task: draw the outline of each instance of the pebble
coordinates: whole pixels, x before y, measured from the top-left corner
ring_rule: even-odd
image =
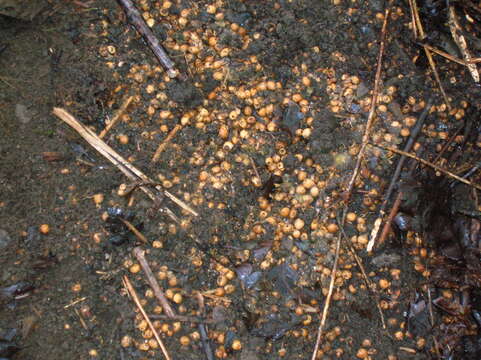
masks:
[[[41,242],[41,237],[40,232],[38,226],[29,226],[27,229],[27,236],[25,240],[25,243],[26,247],[30,250],[36,250]]]
[[[0,249],[3,249],[9,246],[12,241],[12,240],[7,231],[2,229],[0,229]]]
[[[294,102],[290,102],[288,107],[285,112],[283,119],[283,124],[290,130],[292,134],[295,134],[296,130],[300,127],[300,123],[303,118],[304,118],[304,114],[300,111],[300,107],[296,104]]]
[[[32,119],[33,115],[32,111],[29,110],[26,105],[20,103],[15,105],[15,114],[20,123],[25,124],[29,123]]]

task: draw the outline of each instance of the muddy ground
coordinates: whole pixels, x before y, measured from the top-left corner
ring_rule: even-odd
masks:
[[[128,274],[150,314],[160,312],[131,251],[140,242],[112,217],[113,208],[121,209],[151,242],[146,256],[163,288],[182,296],[182,302],[172,302],[175,311],[186,316],[200,316],[196,292],[204,295],[211,347],[216,358],[243,359],[310,359],[329,282],[342,207],[342,194],[352,174],[369,108],[384,10],[384,1],[232,1],[174,1],[169,10],[159,10],[158,1],[142,2],[155,21],[154,33],[166,43],[167,50],[187,81],[168,80],[145,44],[127,23],[116,1],[53,2],[30,23],[0,16],[0,288],[24,281],[35,287],[23,299],[0,298],[0,336],[16,328],[13,340],[21,348],[11,359],[149,359],[163,356],[153,343],[122,283],[122,276]],[[417,292],[426,291],[429,279],[415,264],[426,263],[419,249],[432,247],[417,240],[417,234],[398,231],[383,245],[366,255],[365,244],[397,162],[397,156],[369,148],[362,182],[352,196],[349,210],[359,218],[344,226],[348,238],[357,250],[379,297],[368,291],[348,246],[342,246],[338,279],[319,358],[434,359],[429,332],[408,335],[406,314]],[[417,118],[431,95],[437,108],[425,127],[422,142],[430,159],[461,124],[471,124],[466,139],[479,132],[479,90],[464,67],[437,57],[441,79],[456,111],[448,113],[420,49],[410,38],[408,2],[396,2],[389,27],[383,70],[382,103],[373,137],[400,147],[407,141],[405,117]],[[137,190],[132,201],[118,195],[119,186],[130,182],[51,112],[54,106],[62,107],[99,133],[128,96],[135,96],[127,116],[107,134],[105,141],[141,170],[198,211],[199,217],[182,211],[171,201],[164,203],[180,218],[177,224]],[[173,359],[201,359],[206,357],[197,323],[160,320],[156,324]],[[150,160],[159,144],[186,113],[188,119],[155,164]],[[479,139],[457,161],[471,166],[479,156]],[[230,49],[226,57],[216,53],[202,36],[211,33],[221,47]],[[238,92],[257,88],[262,102],[253,104]],[[253,107],[253,124],[240,122],[239,117],[247,105]],[[187,25],[169,23],[190,8]],[[382,302],[387,329],[383,329],[376,302]],[[204,66],[210,56],[222,62],[219,68]],[[185,35],[198,29],[200,40]],[[426,338],[427,345],[420,345],[419,337]],[[440,24],[434,20],[428,32]]]

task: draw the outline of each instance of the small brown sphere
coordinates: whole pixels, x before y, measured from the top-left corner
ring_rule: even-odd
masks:
[[[180,344],[183,346],[188,346],[190,343],[190,338],[187,336],[181,336],[179,340]]]
[[[229,129],[227,125],[223,124],[222,124],[219,129],[219,137],[221,137],[223,139],[227,139],[229,134]]]
[[[49,233],[50,229],[49,225],[47,224],[44,224],[40,225],[39,229],[40,233],[44,234],[45,235]]]
[[[124,134],[119,134],[117,138],[120,144],[125,145],[129,143],[129,138],[128,136]]]
[[[226,276],[222,275],[221,275],[217,277],[217,285],[220,286],[225,286],[228,282],[228,280]]]
[[[368,351],[366,349],[362,348],[361,348],[357,351],[356,356],[356,357],[360,359],[364,359],[368,357]]]
[[[390,282],[388,280],[384,279],[380,279],[379,281],[379,285],[381,289],[385,289],[389,288],[390,284]]]
[[[100,193],[93,195],[93,200],[96,205],[100,205],[104,200],[104,194]]]
[[[354,222],[356,220],[357,216],[354,212],[348,212],[346,216],[346,220],[349,222]]]
[[[206,12],[209,14],[214,14],[218,11],[217,10],[216,6],[212,5],[208,5],[206,9]]]
[[[303,220],[299,218],[298,218],[294,221],[294,225],[295,229],[300,230],[304,227],[305,224]]]
[[[174,293],[172,289],[169,289],[165,290],[165,296],[170,300],[172,300],[175,294]]]
[[[338,225],[334,223],[330,223],[327,227],[327,231],[330,233],[336,233],[339,229]]]
[[[128,347],[132,346],[133,341],[131,337],[128,335],[126,335],[122,337],[121,342],[121,346],[124,347]]]
[[[173,297],[172,300],[177,304],[178,304],[182,303],[183,299],[182,295],[180,293],[176,293]]]
[[[129,270],[132,274],[136,274],[137,273],[141,270],[141,266],[140,265],[136,263],[131,266],[130,266]]]
[[[241,344],[240,340],[236,339],[232,342],[232,349],[237,351],[242,349],[242,342]]]

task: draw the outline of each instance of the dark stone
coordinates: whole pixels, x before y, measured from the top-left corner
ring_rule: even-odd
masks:
[[[304,118],[304,114],[300,111],[300,107],[296,104],[294,102],[290,102],[284,114],[283,119],[283,125],[287,127],[293,135],[294,135],[297,129],[299,129],[301,120]]]
[[[201,93],[192,83],[188,81],[182,82],[174,81],[168,82],[167,90],[168,96],[174,101],[178,103],[182,106],[186,108],[194,108],[202,104],[203,97]]]

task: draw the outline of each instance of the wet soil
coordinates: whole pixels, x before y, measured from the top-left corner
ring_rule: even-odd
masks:
[[[196,291],[205,295],[207,316],[216,320],[208,329],[216,357],[248,360],[281,358],[310,360],[334,259],[335,235],[326,230],[335,222],[342,204],[341,193],[352,174],[355,158],[353,149],[360,143],[369,107],[382,21],[375,16],[383,12],[383,1],[358,2],[296,1],[262,2],[233,0],[223,3],[224,22],[207,11],[208,2],[173,1],[170,17],[192,8],[186,28],[170,24],[159,15],[153,32],[167,43],[166,48],[188,80],[167,82],[154,57],[132,28],[127,27],[117,2],[92,1],[85,7],[69,1],[47,9],[30,22],[0,17],[0,230],[1,288],[25,280],[35,286],[27,298],[0,301],[0,330],[17,329],[16,339],[21,349],[12,359],[138,359],[162,357],[158,349],[140,347],[149,336],[141,328],[138,312],[122,285],[122,275],[129,274],[149,313],[159,312],[143,275],[132,270],[136,238],[121,226],[111,228],[104,220],[109,207],[133,212],[132,221],[156,246],[148,246],[147,258],[160,280],[161,287],[183,295],[183,303],[173,305],[177,313],[199,316]],[[348,247],[343,247],[335,294],[328,321],[322,359],[353,359],[363,346],[372,359],[430,359],[433,354],[416,345],[416,337],[405,335],[406,313],[415,295],[428,281],[414,267],[415,239],[398,234],[369,256],[360,241],[355,244],[372,282],[389,279],[389,289],[379,289],[389,327],[383,328],[374,296],[368,289]],[[390,134],[402,145],[406,139],[399,135],[405,115],[418,116],[422,108],[419,104],[438,91],[425,63],[411,61],[422,52],[409,39],[409,9],[403,1],[393,12],[383,69],[383,92],[393,85],[397,90],[379,113],[374,135],[380,141]],[[128,115],[104,139],[118,152],[199,212],[199,217],[190,216],[170,202],[166,203],[183,222],[179,225],[158,211],[149,199],[135,191],[133,205],[117,193],[120,184],[129,182],[122,174],[51,113],[54,106],[63,107],[98,133],[129,95],[136,97]],[[365,220],[345,226],[348,240],[369,233],[397,160],[383,152],[369,150],[362,185],[352,198],[350,210]],[[460,120],[442,110],[430,119],[428,131],[452,134],[462,120],[476,134],[479,88],[474,85],[467,70],[456,64],[440,60],[438,65],[443,83],[456,109],[464,109]],[[190,54],[170,45],[174,44],[196,44],[184,34],[198,28],[216,35],[219,44],[230,49],[229,55],[222,58],[223,79],[217,80],[216,69],[202,68]],[[166,320],[165,343],[174,359],[200,359],[205,357],[196,323],[183,323],[178,331]],[[252,125],[239,125],[231,112],[252,105],[256,110],[273,103],[274,109],[269,119],[277,125],[275,131],[264,131]],[[259,89],[264,102],[256,108],[236,92],[272,78],[276,83],[274,90]],[[160,143],[184,114],[194,114],[154,164],[149,161]],[[297,190],[306,176],[325,187],[307,204]],[[446,137],[423,135],[427,152],[436,152]],[[476,146],[457,159],[469,165],[480,151]],[[229,24],[238,24],[252,39],[247,43]],[[268,168],[266,158],[282,163],[281,174]],[[297,218],[306,224],[298,236],[291,230]],[[201,60],[216,52],[204,45],[197,58]],[[308,106],[290,100],[295,93],[308,100]],[[295,215],[278,216],[286,206],[296,209]],[[270,122],[256,113],[257,123],[266,128]],[[230,130],[227,139],[219,136],[222,124]],[[190,336],[190,345],[180,345],[180,336]],[[241,340],[242,350],[232,350],[234,340]],[[379,192],[366,202],[366,194],[374,188]],[[197,121],[203,109],[213,116]],[[147,86],[165,84],[152,93]],[[41,224],[49,224],[49,231],[39,232]],[[102,202],[94,202],[96,193],[104,195]],[[229,288],[222,282],[233,273]],[[121,346],[127,335],[134,343]],[[128,142],[121,143],[119,135],[128,135]],[[173,114],[162,118],[161,110],[168,110]],[[301,83],[302,76],[310,79],[308,86]],[[439,94],[434,104],[443,104]]]

